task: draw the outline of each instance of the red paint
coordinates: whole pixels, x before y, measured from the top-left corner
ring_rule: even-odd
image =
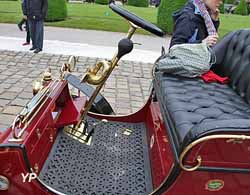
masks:
[[[199,154],[202,158],[202,166],[206,166],[210,167],[217,166],[215,167],[238,168],[244,168],[249,169],[250,167],[250,152],[249,148],[250,144],[250,140],[244,140],[241,144],[237,143],[229,142],[228,144],[228,139],[219,139],[215,140],[212,140],[204,142],[198,145],[194,148],[190,154],[187,159],[187,164],[193,165],[196,163],[196,159]],[[247,135],[246,133],[243,134]]]
[[[164,180],[169,174],[173,165],[173,156],[171,151],[170,148],[168,137],[163,122],[159,106],[157,102],[151,102],[148,113],[147,114],[147,121],[146,119],[147,128],[148,132],[147,137],[149,149],[150,158],[151,166],[152,171],[151,172],[153,180],[153,184],[154,188],[158,187]]]
[[[181,194],[188,195],[249,195],[250,191],[250,174],[230,173],[208,172],[199,171],[189,172],[182,171],[182,172],[173,185],[168,191],[163,194],[164,195],[183,195]],[[216,180],[220,180],[224,181],[224,184],[223,188],[217,191],[210,191],[206,189],[206,186],[208,181],[213,179]]]
[[[59,128],[59,127],[63,127],[69,124],[76,124],[78,120],[80,117],[80,113],[84,112],[83,111],[83,106],[85,105],[86,101],[86,97],[80,97],[82,98],[77,98],[73,100],[75,101],[68,100],[65,105],[65,106],[62,110],[60,116],[57,121],[56,123],[56,127]]]
[[[10,189],[7,191],[0,191],[0,195],[35,195],[46,195],[53,194],[46,189],[37,179],[29,183],[23,183],[21,173],[25,174],[29,172],[22,151],[18,145],[22,145],[26,150],[28,159],[32,169],[38,168],[39,173],[50,151],[56,137],[57,129],[66,125],[76,123],[80,116],[86,103],[86,97],[72,99],[69,93],[68,86],[66,81],[60,81],[56,87],[55,83],[51,86],[53,89],[51,94],[25,131],[23,138],[23,142],[16,144],[12,148],[5,145],[12,145],[8,141],[12,136],[10,128],[0,134],[0,175],[7,176],[10,180]],[[147,139],[151,165],[151,170],[154,189],[157,188],[167,178],[171,171],[174,164],[174,156],[171,149],[167,132],[163,121],[158,103],[154,102],[150,98],[141,110],[135,113],[124,116],[113,116],[101,115],[90,113],[92,117],[102,119],[104,118],[111,121],[132,122],[145,122],[147,129]],[[211,172],[200,171],[188,172],[182,171],[169,189],[163,195],[209,195],[213,194],[224,195],[250,195],[250,174]],[[250,169],[250,141],[245,141],[241,144],[226,143],[226,140],[212,140],[201,144],[195,147],[189,154],[186,159],[186,164],[195,165],[195,160],[198,154],[202,156],[202,165],[211,167],[215,166],[219,167],[242,168],[246,168]],[[213,191],[209,190],[208,185],[210,180],[215,180],[222,181],[224,185]]]
[[[0,191],[0,195],[35,195],[33,194],[42,195],[48,195],[51,194],[35,180],[30,181],[32,182],[27,182],[23,183],[23,179],[21,174],[27,174],[28,172],[27,168],[26,168],[21,150],[17,148],[0,148],[0,173],[6,177],[9,178],[10,182],[10,187],[8,191]]]
[[[39,173],[53,145],[57,131],[57,127],[62,126],[62,124],[68,125],[76,122],[79,117],[83,107],[84,107],[86,101],[85,97],[73,99],[70,97],[67,83],[62,80],[52,92],[41,109],[34,118],[28,127],[27,127],[23,136],[23,141],[19,144],[25,147],[31,168],[35,171],[35,167],[38,167],[37,173]],[[20,148],[14,147],[2,148],[0,144],[0,164],[5,166],[0,166],[0,175],[3,175],[10,179],[10,190],[1,192],[0,195],[3,194],[9,195],[16,194],[35,195],[52,194],[40,184],[38,180],[34,180],[30,182],[23,183],[21,173],[25,174],[29,172],[25,163],[23,155]],[[11,129],[8,129],[5,133],[1,135],[0,140],[3,140],[3,143],[7,145],[13,145],[14,144],[7,141],[12,138]],[[55,83],[52,83],[51,87],[55,86]],[[66,117],[66,115],[74,116],[72,117]]]
[[[92,112],[88,114],[90,116],[99,119],[106,119],[112,121],[128,122],[135,123],[141,122],[145,122],[148,110],[151,103],[151,98],[149,98],[142,108],[139,110],[137,112],[126,115],[107,115],[92,113]]]

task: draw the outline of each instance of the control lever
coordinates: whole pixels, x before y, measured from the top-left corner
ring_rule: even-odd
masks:
[[[133,42],[128,38],[123,38],[125,39],[121,39],[118,44],[118,51],[117,58],[119,59],[123,56],[129,53],[133,50]]]

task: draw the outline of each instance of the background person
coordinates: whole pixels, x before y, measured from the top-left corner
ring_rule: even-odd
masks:
[[[25,0],[24,11],[24,19],[28,19],[28,23],[31,37],[32,41],[32,48],[30,48],[30,50],[34,50],[34,53],[38,53],[43,50],[43,45],[44,25],[44,20],[47,14],[48,8],[48,0]]]
[[[175,22],[173,35],[171,40],[170,47],[177,44],[188,43],[197,43],[206,42],[210,47],[216,44],[218,40],[218,36],[217,32],[219,25],[219,6],[223,3],[222,0],[189,0],[186,4],[179,12],[174,13],[173,17]],[[207,10],[203,10],[202,8],[203,7]],[[208,13],[206,16],[205,12]]]
[[[22,24],[25,24],[26,36],[26,42],[22,44],[23,46],[31,44],[30,43],[30,35],[28,21],[29,20],[25,19],[27,17],[23,17],[21,21],[17,24],[19,29],[22,31],[23,30],[22,26],[24,25]],[[26,0],[22,0],[22,10],[24,16],[26,14],[24,14],[26,7],[25,9],[26,4]]]

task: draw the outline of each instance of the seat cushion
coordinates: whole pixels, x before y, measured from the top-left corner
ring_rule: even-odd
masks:
[[[227,127],[227,121],[241,119],[250,119],[250,105],[245,102],[235,91],[230,88],[230,86],[216,83],[205,83],[202,79],[196,78],[187,78],[164,74],[159,72],[157,72],[154,79],[154,89],[155,89],[165,122],[170,130],[177,148],[181,148],[184,139],[191,129],[195,129],[195,126],[199,126],[199,129],[202,129],[202,124],[206,125],[210,123],[221,121],[220,125]]]

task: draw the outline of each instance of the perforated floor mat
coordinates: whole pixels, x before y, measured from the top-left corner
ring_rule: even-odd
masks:
[[[44,183],[60,192],[70,195],[144,195],[149,194],[152,190],[152,182],[151,178],[148,151],[146,143],[146,132],[145,125],[141,123],[131,123],[109,122],[109,123],[98,126],[95,131],[92,142],[90,146],[82,144],[68,136],[62,131],[58,134],[57,139],[41,172],[40,173],[39,177]],[[133,132],[129,135],[125,135],[124,132],[127,129]]]

